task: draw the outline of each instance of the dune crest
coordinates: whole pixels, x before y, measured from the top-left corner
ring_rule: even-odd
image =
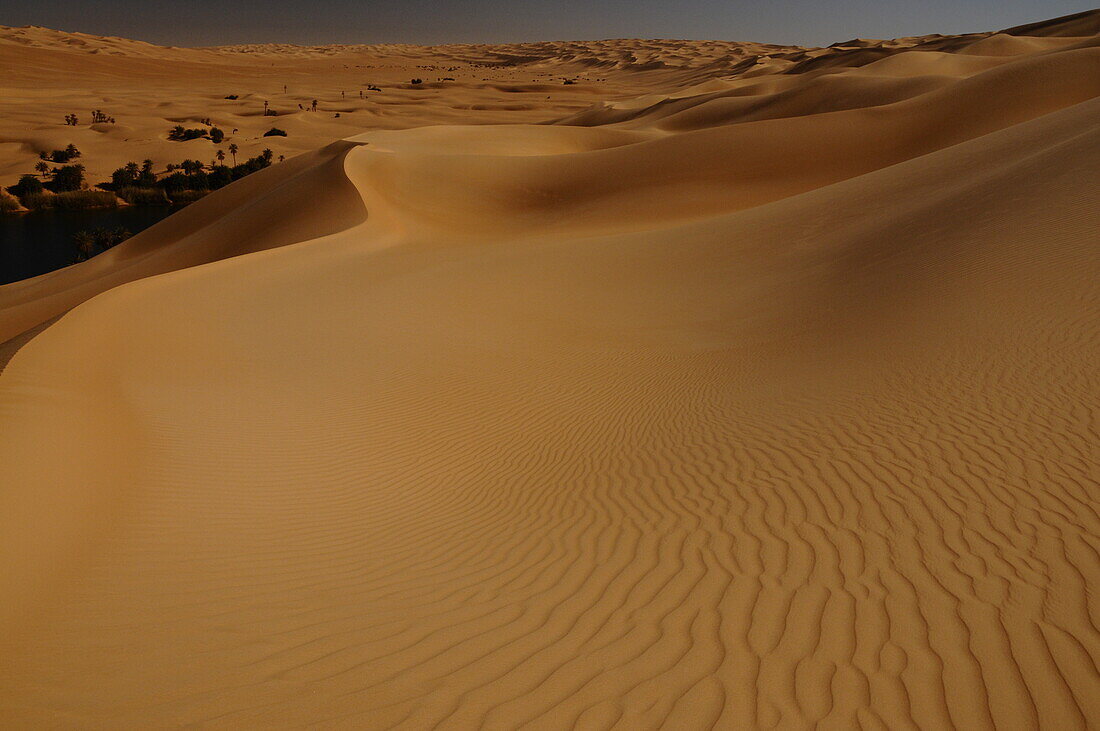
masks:
[[[0,342],[23,336],[0,381],[0,628],[0,721],[11,726],[137,726],[447,728],[1089,728],[1098,722],[1096,428],[1100,206],[1100,60],[1093,13],[997,34],[846,42],[825,50],[660,41],[438,48],[518,69],[588,66],[619,77],[577,110],[541,105],[480,123],[367,129],[233,184],[99,257],[0,290]],[[455,99],[473,93],[440,85],[412,118],[451,123]],[[197,49],[219,57],[328,57],[312,48]],[[420,58],[424,48],[334,49],[333,54]]]

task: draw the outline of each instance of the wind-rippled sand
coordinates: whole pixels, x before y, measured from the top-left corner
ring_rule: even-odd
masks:
[[[0,341],[64,315],[19,347],[0,377],[0,623],[0,717],[9,727],[686,728],[1087,728],[1100,722],[1097,487],[1098,289],[1100,278],[1100,15],[1090,14],[999,34],[853,42],[825,50],[747,50],[735,59],[702,42],[608,42],[615,51],[560,43],[547,60],[528,48],[460,47],[466,58],[507,59],[510,74],[581,61],[638,93],[561,114],[555,124],[448,125],[362,132],[247,178],[86,263],[0,289]],[[211,51],[157,49],[155,56],[327,59],[381,51],[268,48]],[[452,108],[442,87],[424,104]]]

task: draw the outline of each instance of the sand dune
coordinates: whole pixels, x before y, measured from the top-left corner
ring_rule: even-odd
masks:
[[[331,58],[388,59],[395,80],[429,56],[490,64],[513,80],[440,82],[401,114],[228,186],[98,258],[0,290],[0,337],[14,353],[0,379],[0,721],[13,727],[684,728],[1089,728],[1100,722],[1096,425],[1100,289],[1100,70],[1094,13],[998,34],[845,43],[829,50],[658,40],[450,47],[200,49],[218,64],[284,63],[317,74]],[[532,72],[566,75],[583,66],[609,80],[562,86],[572,96],[455,123],[455,104],[542,93]]]

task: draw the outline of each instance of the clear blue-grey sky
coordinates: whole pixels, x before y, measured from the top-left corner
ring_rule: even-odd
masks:
[[[167,45],[211,45],[254,42],[287,42],[303,44],[400,42],[420,43],[576,40],[634,37],[743,40],[820,46],[858,36],[886,38],[933,33],[948,34],[992,30],[1091,9],[1081,0],[307,0],[0,0],[0,25],[40,25],[63,30],[129,37]]]

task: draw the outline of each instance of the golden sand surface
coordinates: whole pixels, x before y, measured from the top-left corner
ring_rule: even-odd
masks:
[[[0,384],[0,724],[12,728],[780,728],[1075,729],[1100,725],[1100,519],[1097,514],[1100,309],[1100,11],[996,33],[846,42],[821,50],[726,42],[631,40],[511,45],[176,48],[41,29],[1,29],[0,182],[9,185],[45,150],[75,142],[94,180],[129,160],[208,159],[211,141],[168,142],[167,128],[210,116],[250,156],[267,146],[288,159],[209,196],[90,261],[0,289],[0,353],[9,357]],[[63,116],[98,107],[116,116],[116,124],[66,127]],[[288,130],[287,138],[260,138],[269,125]]]

